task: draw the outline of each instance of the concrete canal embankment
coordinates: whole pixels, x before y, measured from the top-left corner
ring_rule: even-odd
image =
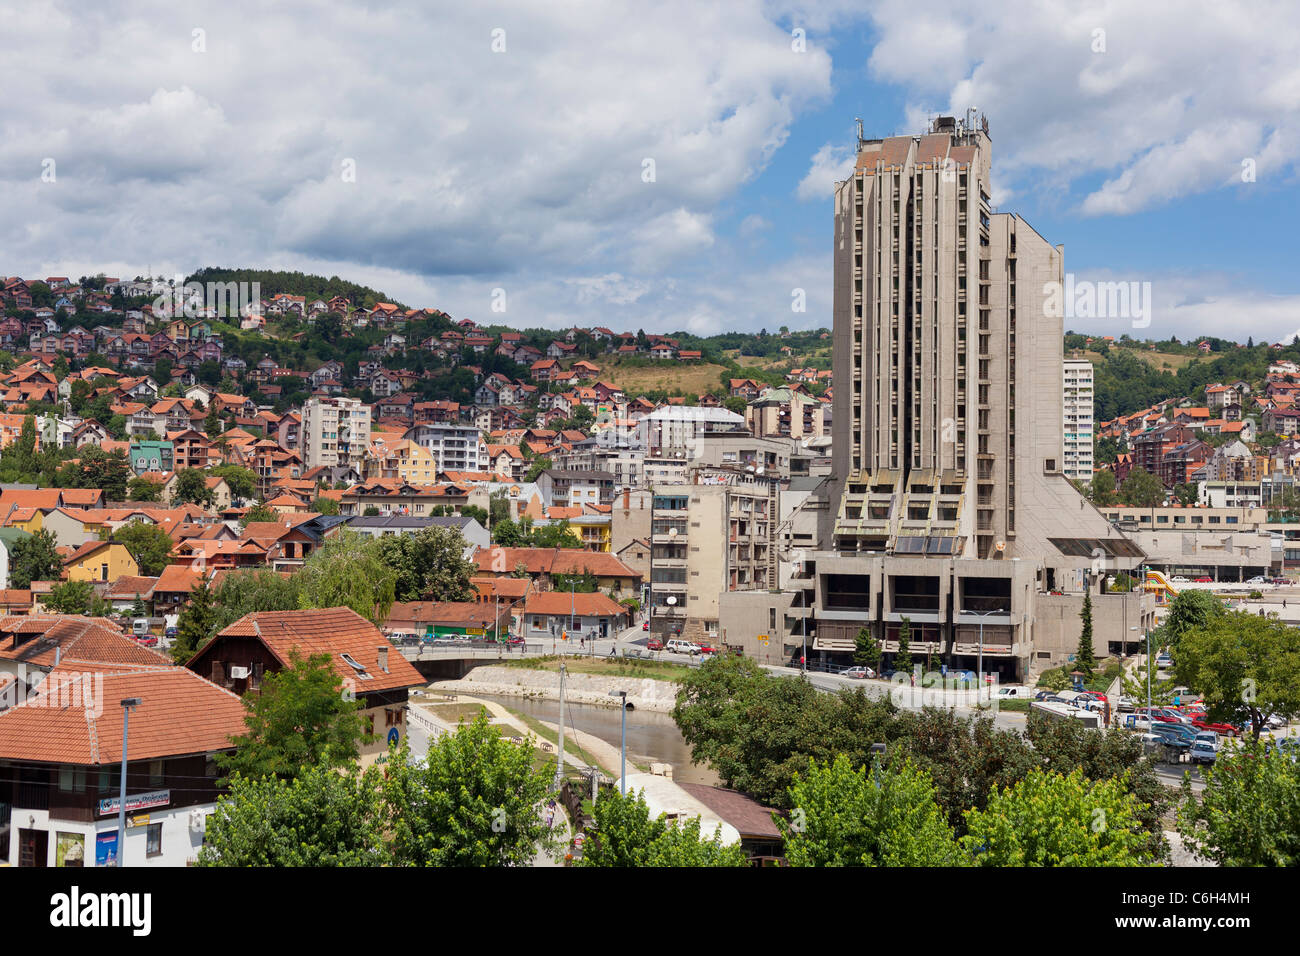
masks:
[[[575,673],[569,672],[566,677],[565,695],[567,701],[617,709],[618,700],[610,692],[627,690],[629,702],[637,709],[668,714],[674,706],[677,686],[674,682],[651,679]],[[429,686],[440,691],[552,700],[559,698],[559,671],[485,665],[473,668],[463,679],[439,681]]]

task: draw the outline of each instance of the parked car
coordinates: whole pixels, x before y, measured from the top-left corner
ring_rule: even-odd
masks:
[[[1188,752],[1190,761],[1195,764],[1212,764],[1216,762],[1217,756],[1217,746],[1207,739],[1197,738],[1190,746]]]
[[[526,642],[521,636],[515,635],[508,636],[507,645],[514,646],[522,645]]]
[[[157,636],[145,634],[147,635],[140,635],[135,637],[135,640],[141,645],[147,647],[157,647],[159,640]]]
[[[1175,576],[1169,579],[1171,583],[1190,583],[1188,578],[1184,576]]]
[[[1246,584],[1257,585],[1271,584],[1271,580],[1263,576],[1257,576],[1247,579]]]
[[[665,648],[668,652],[693,655],[699,654],[702,651],[699,645],[689,641],[673,639],[668,641]]]
[[[1034,700],[1039,702],[1046,701],[1057,696],[1055,692],[1050,690],[1039,690],[1034,696]]]
[[[1031,689],[1017,685],[1009,685],[1005,686],[999,686],[997,693],[997,699],[1028,699],[1031,695]]]
[[[1117,704],[1117,711],[1122,713],[1133,712],[1136,707],[1136,703],[1134,699],[1125,695],[1121,695]]]
[[[1171,668],[1173,664],[1172,657],[1167,653],[1162,653],[1156,656],[1156,665],[1158,670]]]
[[[647,639],[646,646],[647,649],[653,651],[658,651],[662,650],[664,646],[663,641],[659,638],[653,636]]]
[[[841,671],[839,676],[843,676],[858,679],[866,679],[875,677],[875,673],[870,667],[860,666],[851,666]]]
[[[710,655],[717,653],[716,648],[707,643],[698,644],[699,654]]]
[[[1213,583],[1213,579],[1209,576],[1203,575],[1194,579],[1195,583]]]
[[[1192,726],[1200,731],[1207,732],[1214,732],[1221,735],[1229,737],[1234,737],[1239,734],[1237,728],[1230,724],[1218,722],[1209,722],[1198,719],[1192,719]]]

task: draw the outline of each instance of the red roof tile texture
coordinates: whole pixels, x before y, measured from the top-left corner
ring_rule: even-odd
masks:
[[[31,698],[0,714],[0,759],[97,766],[121,763],[122,723],[120,700],[137,696],[142,702],[130,712],[130,759],[143,761],[230,749],[232,737],[244,733],[244,709],[239,697],[180,667],[117,668],[70,663],[56,668]]]

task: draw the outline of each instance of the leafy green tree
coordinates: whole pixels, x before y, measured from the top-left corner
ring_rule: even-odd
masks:
[[[796,775],[790,794],[791,815],[777,821],[784,837],[786,858],[792,866],[960,866],[969,864],[935,799],[935,789],[928,775],[907,760],[895,760],[869,771],[864,767],[853,768],[846,756],[840,755],[827,765],[811,762],[806,773]]]
[[[114,533],[113,540],[123,544],[135,560],[142,576],[158,576],[169,563],[173,546],[173,540],[164,529],[157,525],[136,520],[120,528]]]
[[[567,521],[560,521],[534,527],[531,532],[532,546],[539,548],[551,548],[582,549],[581,539],[570,527]]]
[[[135,502],[160,502],[163,486],[161,482],[143,477],[135,477],[128,480],[127,491],[129,500]]]
[[[1116,485],[1114,472],[1109,469],[1103,469],[1094,473],[1089,484],[1088,498],[1095,505],[1099,507],[1111,506],[1115,503],[1116,495]]]
[[[525,547],[528,543],[528,534],[521,525],[512,519],[507,518],[493,523],[492,532],[492,539],[495,544],[504,547]]]
[[[50,530],[41,529],[27,537],[21,538],[14,544],[9,556],[9,578],[11,588],[28,589],[33,580],[45,581],[58,579],[62,574],[63,560],[57,550],[57,540]]]
[[[421,600],[444,601],[473,601],[475,592],[470,583],[470,577],[477,572],[477,566],[465,557],[466,543],[459,529],[431,526],[410,535],[388,535],[374,539],[367,547],[395,574],[394,588],[396,600],[403,602]]]
[[[1198,488],[1195,482],[1185,482],[1176,485],[1173,492],[1176,498],[1184,505],[1194,505],[1198,500]]]
[[[297,576],[275,572],[266,568],[234,570],[224,575],[212,598],[214,614],[205,637],[211,637],[247,614],[268,611],[299,610]]]
[[[1173,655],[1175,675],[1179,683],[1197,690],[1206,704],[1210,721],[1238,724],[1250,723],[1257,740],[1269,716],[1275,714],[1290,720],[1300,715],[1300,631],[1282,622],[1239,612],[1226,612],[1210,626],[1194,629],[1184,634]]]
[[[722,846],[720,826],[710,839],[702,838],[699,817],[669,825],[664,814],[652,820],[643,793],[621,794],[616,790],[600,796],[593,807],[594,826],[589,828],[580,867],[701,867],[748,866],[748,857],[739,846]]]
[[[342,773],[328,765],[307,765],[291,778],[276,777],[250,778],[236,772],[229,780],[229,792],[219,799],[215,813],[207,818],[204,843],[199,853],[199,866],[248,867],[260,866],[281,867],[374,866],[388,864],[391,855],[383,837],[384,817],[377,766],[360,773],[353,767]]]
[[[385,620],[396,596],[397,572],[384,561],[377,546],[384,539],[370,539],[365,535],[345,529],[338,537],[329,540],[310,555],[297,574],[299,581],[298,601],[302,609],[346,606],[378,625]]]
[[[318,496],[310,503],[310,510],[318,513],[322,515],[335,516],[340,513],[340,506],[338,501],[332,498]]]
[[[866,666],[878,669],[881,656],[879,642],[875,640],[870,629],[865,627],[860,629],[855,639],[855,650],[853,658],[855,665]]]
[[[986,809],[972,809],[966,813],[967,833],[960,842],[979,866],[1149,866],[1156,862],[1138,818],[1137,802],[1119,780],[1088,781],[1078,769],[1067,776],[1036,769],[1014,786],[989,795]]]
[[[270,522],[279,521],[279,514],[263,502],[259,502],[249,509],[239,520],[241,527],[246,527],[249,523]]]
[[[1223,603],[1208,590],[1183,589],[1170,603],[1169,610],[1162,627],[1152,636],[1157,645],[1166,644],[1176,649],[1185,634],[1197,628],[1211,627],[1225,614]]]
[[[363,704],[351,693],[345,693],[344,686],[332,666],[330,656],[324,653],[306,657],[296,648],[291,651],[290,666],[278,672],[265,675],[260,694],[244,696],[246,733],[233,739],[236,749],[232,754],[218,754],[216,759],[221,770],[255,779],[273,776],[291,780],[306,768],[340,768],[350,766],[358,759],[360,745],[370,739],[361,712]]]
[[[1131,734],[1109,733],[1080,726],[1079,721],[1060,721],[1031,712],[1026,732],[1037,764],[1041,769],[1067,774],[1079,769],[1089,780],[1119,780],[1137,802],[1137,817],[1148,837],[1150,852],[1162,857],[1167,849],[1164,839],[1162,817],[1170,802],[1169,792],[1156,772],[1156,764],[1145,753],[1139,737]]]
[[[193,468],[187,468],[177,471],[172,496],[173,504],[184,504],[189,503],[205,507],[211,507],[214,501],[214,493],[206,486],[207,475],[201,469]]]
[[[894,657],[893,664],[895,670],[911,673],[913,666],[913,662],[910,650],[910,618],[903,616],[898,636],[899,648]]]
[[[207,473],[211,476],[224,478],[233,497],[244,500],[248,500],[256,497],[258,476],[250,469],[229,463],[209,468]]]
[[[363,516],[368,517],[379,516],[380,512],[379,508],[375,505],[367,505],[363,512]]]
[[[1096,660],[1093,645],[1093,617],[1090,593],[1085,593],[1080,613],[1080,617],[1082,622],[1081,633],[1077,647],[1075,658],[1076,668],[1091,676],[1096,665]]]
[[[1184,779],[1177,828],[1186,846],[1201,858],[1229,867],[1258,866],[1292,867],[1300,864],[1300,765],[1292,755],[1267,749],[1261,741],[1252,741],[1231,752],[1221,751],[1213,766],[1203,771],[1204,789],[1199,795],[1192,793],[1190,777]]]
[[[132,616],[135,618],[143,618],[148,616],[148,611],[141,595],[137,592],[132,608]]]
[[[185,663],[203,646],[212,635],[217,612],[213,606],[212,591],[205,577],[191,590],[188,602],[179,616],[177,624],[177,634],[170,648],[172,659],[178,663]]]
[[[534,460],[525,475],[524,482],[535,482],[542,472],[551,469],[553,465],[551,458],[547,456],[540,456]]]
[[[382,792],[390,812],[386,827],[392,835],[392,857],[396,865],[480,867],[528,865],[539,851],[553,853],[558,849],[556,835],[546,827],[540,808],[550,789],[550,769],[534,765],[533,748],[501,738],[481,711],[476,719],[430,744],[425,762],[412,767],[405,747],[390,751]]]
[[[204,428],[206,435],[210,438],[215,438],[223,432],[223,425],[214,402],[209,409],[205,419]]]
[[[127,497],[127,485],[133,474],[125,454],[119,451],[107,452],[98,446],[86,445],[78,449],[79,460],[68,463],[58,471],[57,480],[61,486],[77,488],[102,488],[106,499],[112,501],[124,501]]]
[[[48,597],[43,602],[47,609],[56,613],[74,615],[90,614],[94,616],[103,616],[110,610],[108,602],[98,597],[90,581],[67,581],[53,586]]]
[[[1139,467],[1133,467],[1129,473],[1120,489],[1120,498],[1124,504],[1136,507],[1154,507],[1160,505],[1165,497],[1164,487],[1159,478]]]

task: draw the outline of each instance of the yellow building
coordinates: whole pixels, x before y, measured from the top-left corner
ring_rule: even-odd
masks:
[[[429,450],[415,442],[407,440],[397,440],[392,442],[372,442],[370,453],[363,464],[363,478],[368,479],[395,479],[414,485],[431,485],[437,481],[437,457]]]
[[[88,542],[77,549],[63,562],[67,581],[113,582],[124,576],[139,576],[140,572],[136,561],[123,544],[113,541],[96,541]]]

